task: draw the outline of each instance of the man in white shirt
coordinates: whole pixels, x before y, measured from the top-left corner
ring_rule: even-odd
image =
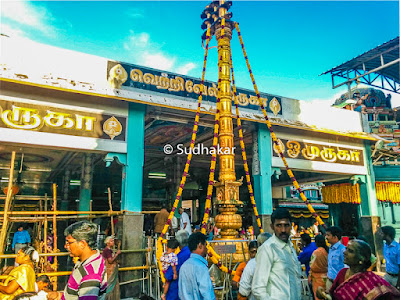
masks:
[[[252,293],[255,299],[260,300],[297,300],[301,299],[301,267],[291,241],[289,238],[291,229],[291,216],[288,210],[284,208],[278,208],[271,214],[271,227],[275,234],[263,244],[258,250],[256,258],[256,267],[252,284]]]
[[[257,241],[251,241],[249,244],[249,251],[250,259],[246,265],[246,266],[243,271],[239,284],[239,292],[243,297],[247,297],[248,300],[253,300],[255,299],[251,293],[252,283],[253,278],[256,266],[255,256],[256,256],[258,246]]]
[[[189,236],[192,232],[190,220],[188,214],[184,211],[182,207],[180,207],[179,210],[180,216],[181,214],[180,223],[180,230],[186,230],[189,234]]]

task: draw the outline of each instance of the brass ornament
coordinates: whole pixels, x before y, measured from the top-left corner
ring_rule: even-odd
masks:
[[[122,84],[126,82],[128,78],[128,74],[124,68],[119,64],[116,65],[110,69],[109,74],[108,82],[113,89],[120,89],[122,85]]]
[[[112,140],[117,136],[119,136],[122,132],[122,125],[118,120],[118,119],[113,116],[112,116],[104,122],[103,127],[103,132],[110,136],[111,140]]]
[[[281,106],[278,100],[274,97],[271,101],[269,105],[269,106],[271,110],[274,114],[276,116],[277,116],[281,109]]]

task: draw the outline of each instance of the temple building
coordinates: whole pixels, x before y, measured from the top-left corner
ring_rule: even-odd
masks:
[[[15,210],[39,210],[39,200],[52,195],[52,183],[58,186],[58,208],[63,211],[98,211],[109,210],[110,187],[113,210],[124,212],[119,219],[120,233],[125,247],[133,246],[142,240],[144,216],[153,216],[163,205],[170,206],[174,200],[188,152],[200,88],[200,79],[53,47],[17,38],[1,36],[2,45],[0,111],[0,165],[1,189],[7,188],[11,151],[16,151]],[[378,215],[374,178],[369,171],[372,167],[371,148],[378,140],[364,130],[361,113],[328,107],[265,92],[261,96],[284,154],[299,183],[305,185],[320,183],[328,187],[330,183],[343,184],[362,196],[343,200],[351,209],[348,216],[367,219]],[[305,213],[306,205],[290,196],[291,182],[265,123],[254,91],[238,88],[238,100],[248,161],[258,210],[266,230],[274,206],[288,206],[298,216]],[[206,81],[193,159],[182,198],[182,206],[189,209],[193,223],[199,222],[203,215],[211,156],[217,86],[216,82]],[[238,212],[243,216],[243,226],[255,225],[247,186],[243,184],[237,197],[244,203]],[[236,124],[234,120],[236,173],[238,180],[245,176]],[[320,187],[311,202],[327,223],[336,221],[328,218],[328,206],[321,202]],[[361,225],[352,221],[348,230]],[[339,222],[345,222],[348,217],[342,217]],[[354,200],[360,205],[353,209]],[[106,230],[107,224],[102,224],[102,231]],[[214,206],[211,215],[217,214]]]
[[[355,88],[351,90],[353,94],[357,92],[360,94],[360,98],[364,98],[363,103],[365,110],[364,114],[371,133],[381,138],[381,140],[372,146],[372,159],[373,167],[376,183],[376,188],[378,204],[378,209],[381,220],[382,226],[387,225],[394,226],[399,234],[400,232],[400,193],[400,115],[399,111],[400,107],[392,107],[391,98],[390,94],[387,95],[383,92],[374,88]],[[348,93],[344,93],[340,98],[336,100],[334,106],[338,107],[342,107],[349,102]],[[348,108],[353,109],[350,105]]]

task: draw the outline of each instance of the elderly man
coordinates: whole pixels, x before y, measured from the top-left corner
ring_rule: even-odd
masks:
[[[66,237],[65,247],[72,257],[78,257],[79,261],[75,265],[69,279],[62,296],[60,300],[76,300],[80,299],[91,300],[104,300],[106,295],[107,279],[105,262],[100,252],[96,249],[97,231],[97,225],[86,221],[82,221],[70,225],[70,226],[65,229],[64,233]]]
[[[256,258],[256,267],[252,284],[252,293],[255,299],[260,300],[283,300],[296,300],[301,299],[301,266],[297,259],[296,253],[289,238],[291,227],[291,216],[288,210],[283,208],[278,208],[271,214],[271,227],[275,234],[263,244],[258,250]]]
[[[173,280],[173,270],[170,266],[167,271],[164,275],[165,275],[166,280],[170,281],[170,285],[166,297],[167,300],[179,300],[179,294],[178,296],[179,286],[178,288],[179,272],[181,267],[184,262],[190,257],[191,253],[188,246],[188,242],[189,236],[188,232],[184,230],[181,230],[176,233],[175,237],[179,244],[181,250],[177,255],[178,261],[178,265],[176,266],[176,270],[178,275],[178,279]]]
[[[208,263],[206,259],[207,251],[206,236],[199,232],[197,232],[190,235],[188,243],[188,247],[191,252],[190,258],[184,263],[180,269],[179,280],[179,297],[183,300],[215,300],[215,296],[212,283],[208,269]]]

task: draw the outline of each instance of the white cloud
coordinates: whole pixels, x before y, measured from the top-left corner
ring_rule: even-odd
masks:
[[[149,34],[145,32],[139,33],[135,33],[134,31],[130,31],[130,35],[127,40],[123,45],[124,49],[133,54],[129,59],[138,64],[149,67],[178,73],[184,75],[186,75],[198,65],[192,62],[185,63],[180,61],[180,59],[174,56],[169,55],[161,50],[161,46],[156,43],[152,41]]]
[[[153,54],[146,51],[141,55],[142,59],[141,64],[152,68],[164,70],[172,70],[175,63],[175,58],[170,58],[166,56],[161,53],[153,53]]]
[[[196,67],[196,64],[189,62],[191,63],[188,63],[178,68],[177,69],[177,73],[184,75],[187,75],[190,71]]]
[[[47,35],[52,35],[54,32],[54,28],[50,25],[49,25],[53,18],[50,12],[45,9],[44,7],[36,5],[32,5],[32,3],[25,1],[2,1],[1,16],[6,20],[14,22],[12,23],[35,29]],[[2,22],[2,29],[4,26],[4,19]]]

